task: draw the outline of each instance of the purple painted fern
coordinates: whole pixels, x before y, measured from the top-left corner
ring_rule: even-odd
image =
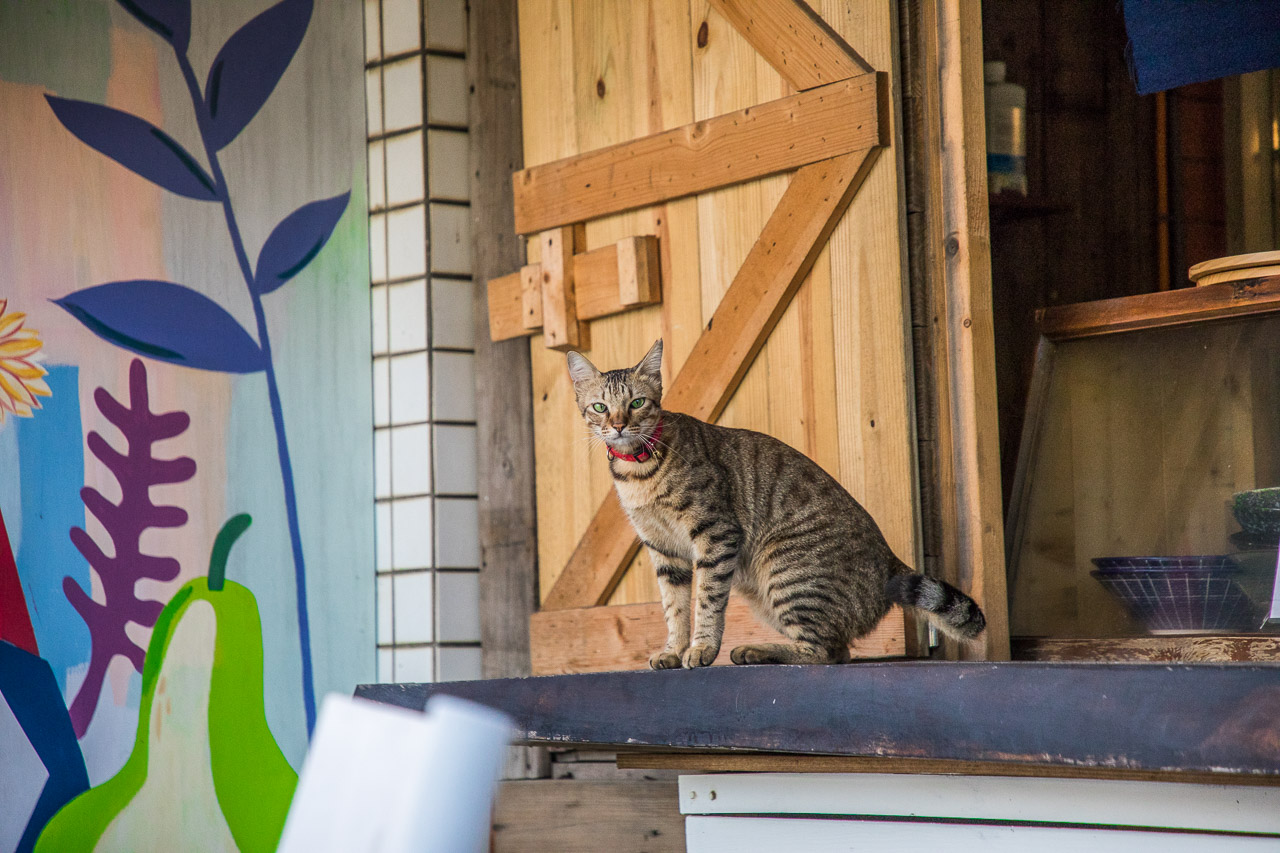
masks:
[[[114,556],[108,557],[84,529],[73,527],[69,537],[97,575],[105,596],[105,603],[98,603],[70,577],[64,577],[63,590],[90,630],[92,644],[88,673],[69,711],[78,737],[83,737],[94,714],[109,663],[117,654],[128,658],[138,672],[142,671],[145,653],[124,631],[128,621],[151,628],[164,607],[161,601],[137,599],[135,590],[138,580],[171,581],[179,575],[180,567],[177,559],[142,554],[139,540],[148,528],[179,528],[188,521],[188,512],[178,507],[153,505],[149,492],[152,486],[185,482],[194,476],[197,464],[187,456],[164,461],[153,456],[154,443],[178,436],[189,428],[190,416],[182,411],[157,414],[150,411],[146,368],[141,360],[133,359],[130,369],[130,404],[122,404],[100,386],[93,396],[102,415],[119,429],[126,439],[126,453],[117,452],[97,431],[86,436],[89,449],[119,482],[122,496],[120,504],[113,504],[94,488],[82,488],[81,499],[106,530],[112,541]]]

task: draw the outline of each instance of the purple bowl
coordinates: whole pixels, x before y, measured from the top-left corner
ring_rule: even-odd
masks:
[[[1259,607],[1236,581],[1242,570],[1229,554],[1185,557],[1158,556],[1096,558],[1092,560],[1098,568],[1090,573],[1110,592],[1152,633],[1169,633],[1254,630],[1259,626],[1262,615]]]
[[[1098,567],[1094,574],[1102,573],[1106,574],[1144,572],[1165,573],[1176,570],[1232,574],[1240,570],[1232,555],[1204,555],[1200,556],[1137,556],[1094,558],[1092,562]]]

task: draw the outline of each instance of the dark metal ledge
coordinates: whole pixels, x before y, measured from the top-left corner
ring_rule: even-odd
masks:
[[[991,763],[1062,770],[1250,775],[1259,783],[1280,783],[1280,664],[1148,664],[892,662],[836,666],[718,667],[690,671],[620,672],[432,684],[360,685],[356,696],[419,710],[433,693],[449,694],[479,702],[512,714],[527,743],[606,746],[619,750],[740,751]]]

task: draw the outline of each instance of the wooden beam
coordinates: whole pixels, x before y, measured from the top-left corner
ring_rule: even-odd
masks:
[[[473,306],[476,379],[478,529],[480,552],[479,590],[482,674],[489,678],[527,675],[530,664],[528,617],[537,607],[537,536],[535,518],[534,459],[526,450],[533,445],[531,361],[528,344],[522,340],[495,343],[491,339],[485,289],[476,287]],[[523,263],[525,242],[515,234],[509,174],[523,163],[521,134],[511,132],[521,117],[518,48],[515,0],[496,0],[479,5],[469,16],[469,45],[466,63],[470,87],[470,144],[472,239],[472,270],[478,282]],[[510,749],[504,772],[507,778],[537,777],[550,774],[546,749]]]
[[[782,172],[841,155],[860,152],[888,142],[880,122],[880,101],[888,96],[887,76],[868,73],[812,90],[700,122],[521,171],[513,176],[517,231],[528,234],[662,202]]]
[[[542,232],[539,239],[541,244],[541,285],[543,332],[544,342],[547,348],[561,350],[590,348],[587,327],[579,321],[576,298],[574,256],[581,249],[585,249],[585,228],[579,224],[554,228]]]
[[[872,71],[872,67],[865,61],[817,14],[802,0],[780,3],[775,0],[712,0],[711,5],[795,88],[803,91]]]
[[[1183,665],[954,662],[911,661],[817,666],[740,666],[661,671],[621,672],[417,685],[368,685],[357,688],[357,695],[420,710],[431,695],[446,694],[477,701],[512,715],[523,740],[567,746],[593,744],[623,749],[736,750],[975,762],[997,761],[1021,766],[1215,774],[1261,782],[1280,780],[1280,722],[1273,710],[1280,691],[1280,665],[1247,663]]]
[[[615,244],[618,288],[618,302],[627,307],[636,307],[660,301],[660,294],[656,294],[654,285],[660,280],[660,267],[657,238],[651,236],[627,237]]]
[[[530,620],[533,675],[540,675],[644,669],[648,667],[649,656],[661,649],[666,639],[666,623],[659,602],[546,611],[534,614]],[[735,646],[747,643],[788,642],[784,637],[759,622],[744,602],[733,596],[727,608],[724,637],[715,665],[730,664],[729,653]],[[905,653],[900,609],[895,606],[877,628],[850,647],[854,658],[902,657]]]
[[[1194,773],[1129,770],[1121,768],[1030,765],[999,761],[962,761],[916,758],[890,758],[791,754],[783,753],[671,752],[640,751],[618,754],[616,761],[618,769],[676,771],[684,773],[851,773],[988,776],[1023,778],[1064,778],[1230,785],[1280,785],[1280,777],[1243,776],[1209,772]]]
[[[925,0],[920,27],[929,37],[925,52],[938,63],[928,78],[936,82],[938,133],[937,213],[930,221],[935,270],[943,275],[934,307],[938,317],[936,349],[943,361],[939,417],[947,422],[941,432],[949,498],[945,553],[940,575],[978,600],[988,620],[981,644],[944,642],[948,656],[970,659],[1007,660],[1009,655],[1002,499],[991,292],[991,268],[987,194],[980,5],[960,0]]]
[[[661,302],[662,297],[657,238],[652,236],[626,238],[618,243],[573,256],[573,278],[577,320],[582,322],[616,314],[638,307]],[[502,340],[533,335],[540,331],[543,325],[542,266],[538,263],[524,265],[520,271],[489,280],[487,287],[491,339]],[[628,288],[630,302],[623,302],[623,288]]]
[[[1121,297],[1042,309],[1036,314],[1041,333],[1053,342],[1148,329],[1172,327],[1191,323],[1280,312],[1280,276],[1268,277]]]
[[[543,325],[543,314],[541,280],[542,270],[540,264],[523,265],[518,274],[521,298],[521,325],[525,332],[532,334],[541,329]],[[498,336],[496,328],[492,333],[495,340],[500,340],[510,336]],[[493,285],[489,285],[491,292],[491,302]],[[575,269],[575,283],[578,281]]]
[[[501,783],[495,800],[491,853],[596,853],[603,850],[612,853],[685,853],[684,818],[679,809],[677,782],[619,779],[586,781],[576,779]]]
[[[942,351],[943,336],[939,333],[945,286],[939,235],[942,229],[940,164],[936,153],[940,148],[936,37],[923,26],[922,6],[930,0],[907,0],[899,4],[900,77],[904,199],[911,322],[918,499],[922,557],[916,568],[926,575],[941,577],[944,555],[954,553],[954,477],[949,465],[947,421],[940,416],[947,394],[945,357]],[[908,610],[908,640],[911,651],[928,653],[927,621]]]
[[[797,172],[681,370],[664,397],[663,406],[712,422],[718,417],[806,275],[874,161],[878,148],[806,166]],[[632,529],[611,489],[542,605],[547,610],[604,605],[639,546]]]

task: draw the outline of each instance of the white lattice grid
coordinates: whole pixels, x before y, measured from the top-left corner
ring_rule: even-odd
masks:
[[[468,93],[465,64],[467,32],[466,0],[365,0],[371,273],[377,536],[378,679],[383,682],[447,681],[480,677],[476,456],[468,144]]]

